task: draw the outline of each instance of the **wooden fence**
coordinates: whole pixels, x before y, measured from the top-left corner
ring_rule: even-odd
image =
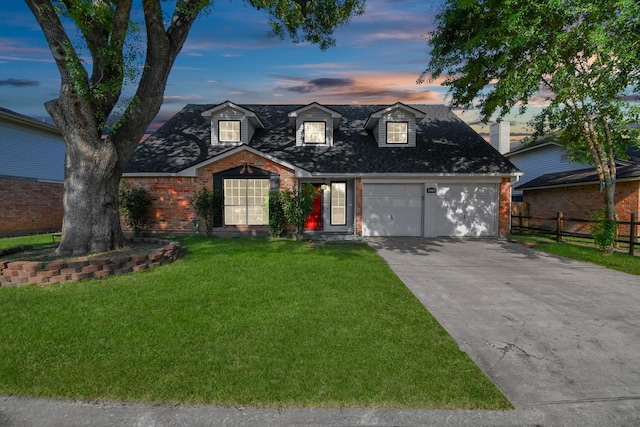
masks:
[[[521,211],[516,214],[512,214],[512,224],[511,228],[512,232],[535,232],[552,233],[556,235],[556,239],[559,243],[564,236],[592,239],[592,235],[586,231],[590,230],[590,224],[598,221],[578,218],[565,217],[562,212],[557,212],[557,216],[550,218],[528,216]],[[629,253],[634,254],[635,249],[638,244],[638,233],[640,230],[640,225],[637,213],[632,213],[629,221],[617,221],[617,225],[618,229],[616,243],[625,243],[629,245]]]

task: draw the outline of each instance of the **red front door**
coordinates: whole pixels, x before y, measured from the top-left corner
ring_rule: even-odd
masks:
[[[315,186],[318,191],[318,193],[314,201],[312,213],[308,216],[305,225],[305,229],[316,230],[322,230],[322,192],[320,184]]]

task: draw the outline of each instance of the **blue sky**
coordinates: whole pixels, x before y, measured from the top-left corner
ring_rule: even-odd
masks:
[[[335,47],[322,51],[316,46],[305,44],[294,45],[291,41],[270,37],[267,15],[238,0],[217,0],[210,12],[197,20],[172,71],[165,93],[165,101],[152,129],[189,103],[213,104],[225,101],[250,104],[307,104],[315,101],[324,104],[340,104],[447,103],[446,92],[437,82],[417,86],[416,81],[428,61],[428,48],[425,37],[431,30],[441,4],[440,0],[367,0],[365,14],[353,19],[348,26],[337,30]],[[41,31],[27,6],[20,0],[4,1],[0,14],[0,106],[39,119],[50,120],[43,106],[43,102],[57,97],[59,92],[59,75]],[[482,134],[488,132],[488,127],[477,124],[474,112],[455,112]],[[510,118],[514,140],[524,131],[524,118]]]

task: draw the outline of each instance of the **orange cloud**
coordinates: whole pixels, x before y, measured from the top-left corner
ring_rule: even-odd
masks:
[[[279,97],[288,98],[295,102],[302,103],[309,103],[315,101],[327,103],[389,104],[397,102],[418,103],[444,103],[444,91],[437,82],[419,85],[416,82],[419,72],[370,72],[352,71],[354,72],[328,73],[325,77],[311,78],[303,78],[294,76],[272,75],[277,85],[275,92]]]

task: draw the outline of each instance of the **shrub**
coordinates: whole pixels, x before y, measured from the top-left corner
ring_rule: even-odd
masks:
[[[292,191],[286,190],[281,193],[283,211],[286,218],[289,223],[293,224],[294,232],[294,237],[298,240],[302,238],[307,217],[312,213],[314,200],[317,195],[317,189],[312,185],[307,183],[302,186],[300,190],[294,190]]]
[[[277,190],[271,190],[269,193],[269,232],[272,237],[286,237],[287,233],[287,219],[284,212],[283,201],[284,200],[283,193]]]
[[[590,227],[594,243],[601,253],[606,254],[612,253],[614,245],[616,241],[617,229],[617,222],[608,218],[607,207],[595,212],[592,216],[592,219],[596,222],[592,222]]]
[[[191,205],[194,209],[197,216],[204,220],[207,235],[210,235],[217,219],[221,217],[222,211],[222,196],[220,191],[216,189],[211,191],[204,187],[193,194],[189,201]]]
[[[144,187],[135,187],[127,183],[123,183],[120,187],[119,192],[120,213],[124,216],[126,225],[132,229],[135,236],[139,236],[147,226],[149,222],[148,210],[151,203],[147,196],[147,193]]]

